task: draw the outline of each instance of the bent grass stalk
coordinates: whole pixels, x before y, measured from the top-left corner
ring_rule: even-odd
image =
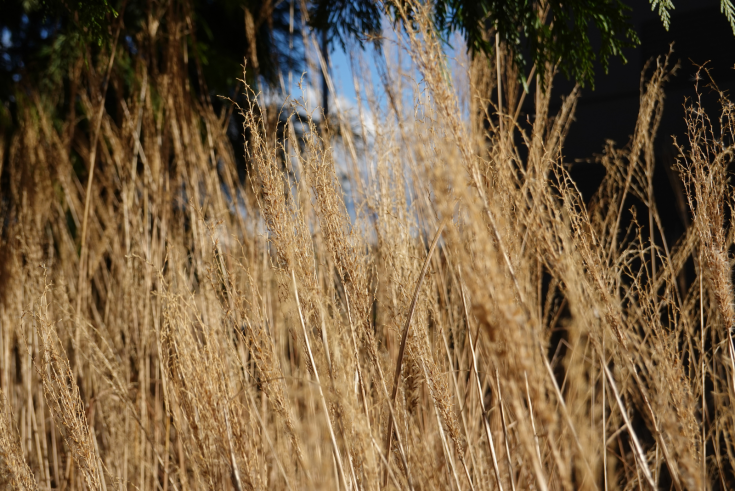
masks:
[[[428,251],[421,270],[418,277],[402,334],[401,341],[397,358],[392,391],[389,404],[394,405],[398,389],[405,350],[411,322],[413,317],[420,292],[422,283],[430,264],[431,257],[437,245],[448,218],[444,218],[438,227]],[[394,425],[393,411],[389,412],[385,441],[386,455],[390,455]],[[387,478],[387,473],[388,469],[386,468],[383,479],[383,485],[385,486]]]

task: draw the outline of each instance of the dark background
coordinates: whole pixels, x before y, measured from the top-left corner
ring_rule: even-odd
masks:
[[[654,193],[670,247],[684,231],[690,220],[689,211],[684,199],[683,187],[674,166],[679,154],[673,144],[674,138],[686,148],[685,104],[698,97],[695,87],[698,66],[705,66],[720,90],[730,95],[735,84],[735,36],[716,0],[680,0],[675,2],[676,9],[672,13],[670,27],[667,33],[656,12],[652,12],[648,3],[644,1],[631,2],[633,8],[631,16],[641,42],[639,47],[624,52],[629,63],[623,64],[619,58],[612,58],[607,75],[599,67],[595,76],[595,90],[588,87],[582,89],[574,122],[571,126],[563,150],[565,159],[571,166],[572,175],[586,200],[597,188],[605,173],[601,164],[593,162],[594,154],[602,154],[607,140],[613,140],[619,149],[628,143],[635,129],[639,107],[641,75],[647,62],[668,53],[670,44],[674,43],[670,65],[681,64],[676,74],[664,86],[666,95],[662,120],[654,143],[656,158],[654,181]],[[716,122],[721,110],[720,95],[712,89],[706,74],[702,71],[703,78],[699,82],[699,92],[705,109],[712,120]],[[551,115],[561,107],[561,96],[570,92],[575,84],[557,76],[553,90]],[[649,68],[647,74],[649,78],[653,69]]]
[[[666,31],[656,12],[652,12],[647,2],[639,1],[633,3],[632,19],[641,41],[639,48],[624,51],[629,63],[624,64],[617,58],[611,59],[608,75],[599,70],[595,77],[596,89],[584,88],[578,104],[576,122],[570,131],[565,152],[569,159],[584,158],[601,151],[606,139],[612,139],[622,146],[627,142],[635,126],[639,104],[641,73],[647,61],[668,52],[670,43],[674,43],[672,60],[681,64],[679,71],[665,86],[666,98],[665,110],[658,137],[657,152],[672,144],[671,135],[684,136],[684,99],[695,97],[695,76],[698,65],[706,65],[719,88],[725,90],[732,89],[735,72],[735,36],[720,8],[718,0],[678,0],[672,14],[670,30]],[[718,96],[705,86],[704,81],[700,82],[700,90],[709,109],[717,110]],[[559,76],[555,88],[560,94],[569,92],[574,85]]]

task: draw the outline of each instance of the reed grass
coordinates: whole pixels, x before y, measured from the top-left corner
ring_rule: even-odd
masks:
[[[80,113],[59,117],[50,101],[33,92],[20,102],[19,128],[0,144],[2,236],[0,246],[0,485],[14,489],[112,490],[271,489],[549,490],[730,489],[735,485],[735,362],[732,269],[732,190],[728,175],[735,129],[732,103],[721,93],[722,114],[707,115],[698,101],[688,102],[688,141],[679,142],[677,166],[692,220],[684,236],[669,245],[653,189],[654,143],[672,67],[663,55],[642,73],[639,118],[626,146],[609,144],[596,159],[607,173],[591,200],[582,199],[562,152],[579,94],[575,88],[552,115],[550,92],[523,93],[502,45],[493,63],[476,59],[450,66],[421,3],[413,1],[415,14],[393,38],[389,48],[409,56],[398,66],[385,57],[385,105],[357,60],[355,69],[360,115],[357,127],[341,112],[326,125],[304,99],[273,105],[248,86],[232,106],[243,126],[245,148],[234,148],[228,135],[229,109],[219,113],[190,87],[187,52],[181,48],[187,16],[174,10],[160,29],[148,29],[150,53],[165,53],[165,63],[103,52],[86,77],[76,69]],[[534,119],[518,120],[525,97],[534,97]],[[115,74],[126,67],[134,72],[130,86]],[[237,153],[244,153],[247,169],[238,168]],[[547,87],[553,84],[554,67],[547,67]]]

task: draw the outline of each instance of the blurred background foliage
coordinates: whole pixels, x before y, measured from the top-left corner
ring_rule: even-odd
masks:
[[[396,22],[396,8],[405,8],[402,2],[361,0],[123,0],[0,0],[0,133],[8,134],[17,122],[18,105],[32,93],[62,120],[75,106],[77,78],[71,75],[82,72],[104,85],[105,73],[92,74],[92,67],[102,67],[112,50],[116,50],[113,90],[126,92],[135,85],[135,63],[145,63],[149,73],[155,73],[167,59],[166,46],[156,34],[166,30],[167,19],[172,15],[185,17],[188,31],[179,33],[189,72],[190,88],[197,97],[208,97],[217,110],[224,104],[217,96],[235,97],[243,65],[247,65],[247,83],[257,91],[265,87],[284,89],[284,73],[303,74],[306,64],[304,43],[314,33],[323,52],[352,43],[363,47],[370,42],[380,51],[383,22]],[[545,82],[544,71],[552,65],[570,80],[593,88],[596,66],[606,72],[611,57],[625,61],[624,50],[641,43],[629,17],[629,5],[619,0],[588,1],[472,0],[437,0],[430,5],[435,29],[447,43],[454,31],[460,33],[467,50],[492,62],[496,42],[510,50],[522,83],[537,69],[542,86]],[[670,0],[638,0],[657,12],[668,30],[674,5]],[[730,0],[720,0],[722,15],[735,27],[735,10]],[[328,98],[323,98],[322,103],[328,114]]]
[[[155,63],[166,63],[160,46],[154,48],[157,31],[165,27],[168,14],[176,10],[186,17],[188,32],[183,33],[182,49],[187,52],[193,91],[214,97],[218,95],[232,95],[237,79],[242,76],[242,66],[247,59],[249,83],[255,86],[259,84],[277,85],[279,71],[287,67],[297,71],[303,69],[303,50],[301,46],[301,17],[298,11],[293,12],[292,32],[297,44],[295,48],[289,48],[288,36],[293,3],[281,1],[198,0],[178,2],[162,2],[143,0],[123,0],[114,6],[105,0],[69,2],[63,0],[22,2],[3,0],[0,21],[0,94],[3,127],[11,126],[18,99],[33,88],[39,88],[52,105],[59,104],[70,79],[69,74],[81,60],[85,71],[101,56],[107,57],[113,46],[117,46],[117,71],[121,72],[123,85],[130,88],[134,71],[126,69],[137,58],[144,58],[150,69],[156,70]]]

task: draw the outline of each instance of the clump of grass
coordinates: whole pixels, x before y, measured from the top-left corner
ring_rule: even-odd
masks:
[[[25,460],[19,443],[17,437],[17,431],[13,426],[11,418],[6,407],[6,401],[5,394],[0,391],[0,484],[5,487],[13,489],[24,490],[37,490],[38,486],[31,470]]]
[[[554,115],[549,91],[524,95],[502,46],[492,65],[476,60],[456,61],[465,76],[452,78],[424,5],[414,4],[410,23],[398,6],[404,28],[385,48],[408,54],[398,66],[385,57],[383,92],[389,103],[381,104],[369,77],[355,77],[362,111],[369,107],[373,126],[362,113],[357,128],[340,112],[328,124],[314,119],[305,99],[272,106],[250,88],[221,114],[190,89],[188,53],[181,50],[186,14],[173,10],[159,29],[151,29],[150,50],[167,49],[166,64],[152,66],[153,57],[116,58],[135,73],[132,86],[123,86],[109,53],[100,55],[98,73],[110,73],[111,96],[100,85],[78,78],[83,125],[75,118],[58,125],[40,93],[22,102],[18,130],[0,143],[0,183],[3,187],[0,284],[0,484],[20,489],[506,489],[726,489],[734,486],[732,403],[735,399],[733,329],[731,190],[728,179],[733,140],[732,105],[722,94],[722,115],[713,122],[695,101],[687,116],[688,141],[680,143],[678,167],[692,220],[683,237],[669,244],[653,189],[654,143],[671,68],[665,55],[653,62],[642,75],[639,117],[630,142],[621,148],[611,142],[596,159],[607,173],[593,197],[584,201],[563,158],[564,139],[573,119],[578,91],[569,92]],[[227,130],[230,109],[239,114],[246,147],[233,149]],[[534,97],[534,119],[524,124],[519,116],[525,97]],[[554,67],[547,67],[545,87],[553,84]]]

